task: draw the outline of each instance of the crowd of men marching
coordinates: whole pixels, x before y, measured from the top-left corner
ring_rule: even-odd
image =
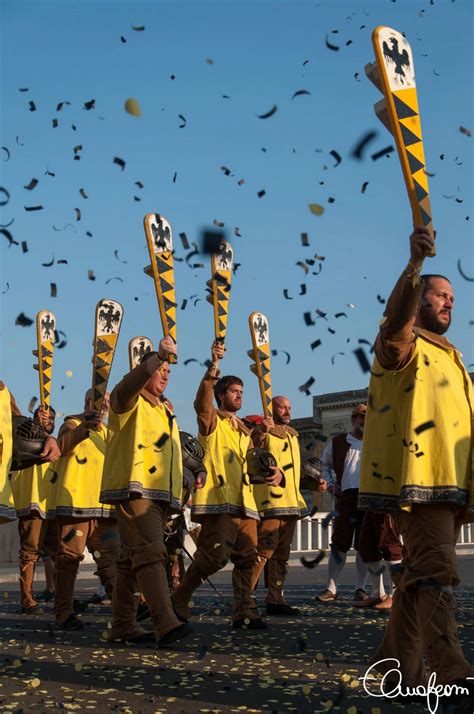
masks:
[[[267,583],[266,615],[298,616],[299,611],[284,600],[283,588],[295,525],[308,512],[300,490],[301,459],[297,432],[290,426],[291,404],[287,396],[273,398],[273,417],[240,417],[244,385],[239,376],[221,376],[220,365],[226,350],[218,340],[212,344],[211,361],[199,386],[194,403],[201,456],[191,437],[180,435],[172,404],[164,397],[178,345],[166,336],[156,352],[150,352],[105,397],[101,412],[93,411],[90,393],[86,393],[83,412],[66,417],[55,440],[51,435],[44,443],[41,463],[8,474],[12,414],[20,414],[5,384],[1,389],[2,472],[0,512],[6,520],[12,515],[11,492],[20,532],[20,579],[22,611],[33,614],[38,606],[32,590],[35,566],[42,553],[54,559],[55,618],[58,626],[70,631],[85,627],[75,612],[74,589],[76,575],[86,547],[92,552],[101,581],[112,602],[111,640],[130,642],[157,641],[161,648],[191,634],[192,595],[203,581],[232,561],[233,600],[232,627],[243,630],[265,630],[267,626],[256,605],[255,589],[264,569]],[[367,406],[360,404],[352,412],[352,431],[329,439],[322,455],[322,471],[316,490],[330,489],[335,499],[334,526],[328,568],[328,585],[316,598],[323,605],[337,599],[337,582],[352,544],[357,551],[354,605],[391,611],[384,638],[372,660],[382,674],[393,667],[386,660],[396,657],[406,687],[427,684],[425,661],[441,683],[467,682],[474,672],[462,653],[455,620],[453,588],[459,584],[455,546],[462,523],[473,520],[472,417],[471,383],[458,351],[443,335],[450,325],[454,298],[451,283],[443,275],[420,275],[423,262],[433,243],[426,228],[415,228],[410,238],[410,258],[389,299],[376,342]],[[166,548],[171,514],[180,513],[190,493],[192,520],[199,524],[196,552],[186,573],[176,569],[180,547]],[[54,410],[39,408],[34,417],[49,435],[54,431]],[[190,490],[183,500],[183,470]],[[153,633],[139,624],[151,617]]]

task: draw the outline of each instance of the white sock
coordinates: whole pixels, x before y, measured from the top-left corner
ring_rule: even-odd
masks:
[[[358,551],[357,553],[356,558],[356,589],[365,589],[368,574],[366,565],[363,561]]]
[[[336,585],[338,578],[344,567],[346,560],[346,553],[340,551],[336,551],[337,557],[334,554],[332,550],[329,557],[328,568],[328,584],[327,588],[336,595],[337,589],[337,585]]]
[[[376,598],[383,598],[386,593],[384,586],[383,575],[387,569],[382,560],[371,562],[366,564],[368,572],[368,578],[372,588],[371,597]]]
[[[387,561],[387,567],[385,571],[387,575],[385,585],[385,590],[387,595],[391,597],[393,596],[394,587],[393,582],[391,576],[391,572],[390,568],[401,563],[401,559],[397,561]]]

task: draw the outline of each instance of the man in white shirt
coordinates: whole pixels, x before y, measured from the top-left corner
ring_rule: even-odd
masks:
[[[358,541],[364,513],[357,508],[360,474],[360,465],[364,424],[367,407],[363,404],[359,404],[352,410],[352,431],[332,438],[327,445],[322,455],[323,473],[322,484],[329,484],[328,489],[335,497],[335,514],[328,568],[328,582],[327,589],[316,597],[321,603],[329,603],[337,598],[337,580],[344,567],[347,554],[354,539],[354,547],[358,552]],[[357,551],[356,564],[357,575],[354,603],[368,597],[365,587],[367,579],[367,568]],[[335,472],[336,480],[332,479]]]

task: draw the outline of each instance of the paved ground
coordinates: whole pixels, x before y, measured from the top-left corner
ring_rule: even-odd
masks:
[[[140,712],[335,712],[362,713],[428,712],[426,705],[394,704],[365,694],[358,678],[366,672],[368,659],[381,637],[387,618],[383,612],[356,610],[350,607],[354,567],[351,563],[345,569],[338,600],[330,605],[315,604],[314,595],[325,585],[326,569],[323,565],[311,571],[297,566],[290,569],[286,594],[291,603],[301,607],[302,617],[270,619],[268,633],[234,632],[228,624],[229,603],[231,598],[230,575],[227,571],[214,576],[213,581],[223,595],[223,600],[207,586],[203,586],[195,598],[194,635],[166,651],[157,651],[152,647],[112,646],[103,640],[110,618],[110,606],[91,606],[82,617],[87,629],[73,634],[54,629],[51,605],[45,605],[43,615],[32,618],[18,614],[18,596],[14,570],[4,568],[2,575],[4,597],[0,604],[0,712],[44,712],[51,709],[57,711]],[[474,661],[474,556],[465,556],[459,560],[464,583],[458,592],[460,632],[467,657]],[[96,580],[90,576],[92,569],[88,566],[78,583],[78,597],[85,597],[95,590]]]

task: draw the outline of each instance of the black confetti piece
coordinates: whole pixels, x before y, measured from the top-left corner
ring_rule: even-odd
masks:
[[[58,349],[62,349],[67,346],[67,337],[65,333],[63,331],[59,330],[55,330],[54,333],[55,338],[54,341],[54,346]]]
[[[42,205],[39,205],[35,206],[26,206],[24,207],[25,211],[30,212],[38,211],[40,210],[44,210],[44,208]]]
[[[363,348],[358,348],[353,351],[356,357],[363,372],[370,372],[370,364]]]
[[[266,195],[266,191],[263,189],[259,191],[258,192],[257,194],[258,198],[261,198]]]
[[[4,187],[0,187],[0,194],[2,194],[6,197],[4,199],[0,200],[0,206],[6,206],[10,199],[10,195],[8,191]]]
[[[81,465],[83,465],[87,463],[87,457],[82,458],[82,459],[75,455],[76,462]]]
[[[283,294],[286,300],[290,300],[294,299],[288,294],[288,290],[286,287],[283,291]]]
[[[307,233],[301,233],[301,240],[302,244],[304,247],[308,247],[310,244],[309,238]]]
[[[161,449],[166,443],[169,439],[170,438],[169,434],[165,433],[163,433],[160,437],[154,444],[157,449]]]
[[[36,403],[38,402],[38,398],[35,396],[33,396],[30,400],[27,409],[29,413],[34,413]]]
[[[91,99],[91,100],[84,102],[83,108],[88,111],[89,111],[95,108],[95,99]]]
[[[11,232],[4,228],[0,228],[0,234],[5,236],[9,243],[9,248],[13,245],[19,245],[19,243],[13,239]]]
[[[372,130],[365,133],[359,140],[356,144],[351,151],[351,155],[354,159],[358,160],[362,160],[364,157],[364,153],[367,147],[377,136],[378,132]]]
[[[366,181],[362,184],[361,191],[361,193],[364,194],[369,183],[370,182]]]
[[[320,339],[318,339],[313,342],[312,342],[310,346],[312,351],[313,350],[320,346],[322,343]]]
[[[145,26],[135,26],[131,25],[131,29],[137,32],[141,32],[145,31]]]
[[[28,327],[32,325],[34,321],[30,318],[28,317],[22,312],[16,317],[15,324],[24,327]]]
[[[187,121],[185,117],[181,114],[178,115],[179,119],[181,119],[182,123],[182,124],[179,125],[179,128],[185,128],[187,124]]]
[[[310,388],[315,382],[315,378],[311,376],[304,384],[298,387],[299,391],[305,393],[306,397],[310,395]]]
[[[277,109],[278,109],[276,105],[273,105],[273,106],[270,110],[263,114],[259,115],[257,115],[257,118],[262,119],[267,119],[274,115],[277,111]]]
[[[474,282],[474,277],[470,277],[463,271],[460,258],[457,261],[457,267],[459,272],[463,279],[470,282]]]
[[[114,157],[113,162],[114,163],[121,167],[122,172],[125,169],[126,163],[122,158],[118,157]]]
[[[334,165],[334,167],[336,167],[341,163],[342,159],[339,153],[335,150],[331,150],[330,153],[330,155],[334,158],[336,162]]]
[[[375,161],[379,159],[388,154],[392,153],[394,151],[394,147],[395,146],[391,145],[371,155],[372,160]]]
[[[292,100],[297,97],[300,96],[306,95],[310,95],[311,93],[310,91],[303,89],[301,90],[299,90],[295,91],[291,98]]]
[[[417,426],[414,430],[415,434],[419,435],[425,431],[430,429],[435,428],[436,424],[433,420],[429,420]]]
[[[38,182],[39,181],[35,178],[32,178],[30,182],[26,185],[23,187],[27,190],[32,190],[37,186]]]
[[[306,568],[311,569],[315,568],[321,561],[325,558],[326,554],[323,550],[320,550],[316,557],[312,560],[308,559],[303,555],[300,559],[301,564]]]
[[[34,101],[30,100],[29,103],[29,110],[32,112],[36,111],[36,106]]]
[[[50,283],[50,297],[52,298],[56,298],[57,296],[57,287],[56,283]]]
[[[329,42],[328,37],[328,35],[326,35],[325,43],[327,48],[333,51],[339,51],[340,49],[340,47]]]

